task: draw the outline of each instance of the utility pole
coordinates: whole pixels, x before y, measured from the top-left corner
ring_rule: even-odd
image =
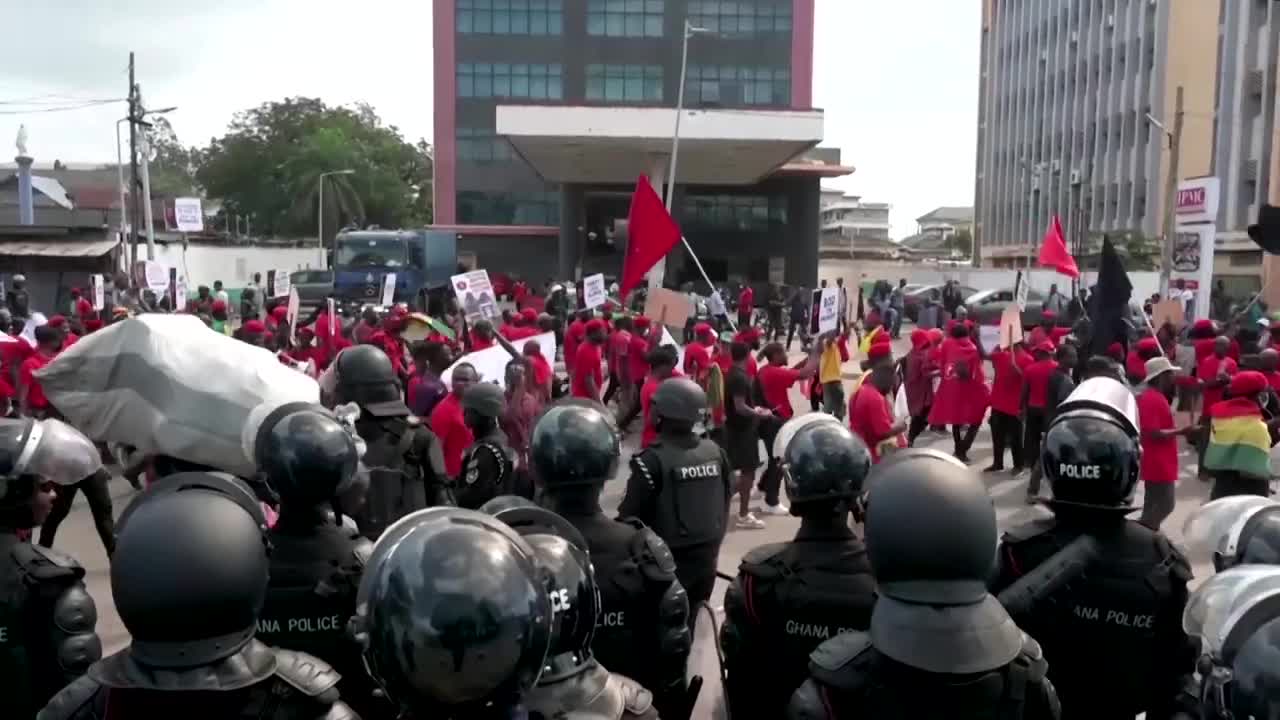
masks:
[[[1172,267],[1174,240],[1176,236],[1176,215],[1177,189],[1179,177],[1180,146],[1184,117],[1184,89],[1179,85],[1176,89],[1172,132],[1157,124],[1165,132],[1168,139],[1170,155],[1166,185],[1160,272],[1160,289],[1162,298],[1168,296]]]
[[[139,185],[137,157],[137,124],[140,119],[139,105],[135,77],[135,65],[134,54],[131,50],[129,55],[128,78],[129,86],[128,99],[129,103],[130,149],[130,179],[129,206],[130,227],[129,231],[130,255],[129,269],[131,278],[137,259],[137,253],[139,218],[138,213],[138,189]]]

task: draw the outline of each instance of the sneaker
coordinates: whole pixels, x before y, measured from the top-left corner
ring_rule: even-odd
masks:
[[[776,505],[765,505],[762,512],[768,515],[781,516],[785,516],[790,514],[788,506],[780,502]]]
[[[1001,465],[994,464],[984,468],[982,472],[987,473],[1002,472],[1005,468]]]
[[[764,529],[767,527],[765,522],[756,517],[752,512],[745,515],[737,515],[735,518],[734,528],[742,530],[753,530]]]

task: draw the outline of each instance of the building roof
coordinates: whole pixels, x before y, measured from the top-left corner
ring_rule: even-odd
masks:
[[[916,252],[935,252],[948,251],[946,244],[946,236],[941,233],[934,232],[932,233],[922,233],[909,236],[900,241],[901,246]]]
[[[66,240],[61,239],[42,241],[32,239],[26,240],[0,240],[0,256],[39,257],[100,257],[111,251],[119,243],[115,238],[109,239],[86,240],[82,239]]]
[[[972,223],[974,219],[974,209],[971,205],[966,207],[956,206],[942,206],[916,219],[917,223],[934,222],[965,223]]]

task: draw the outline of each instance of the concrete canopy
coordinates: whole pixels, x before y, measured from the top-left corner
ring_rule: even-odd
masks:
[[[559,183],[632,183],[639,174],[651,173],[659,162],[665,179],[665,161],[670,152],[676,114],[675,108],[499,105],[496,110],[496,134],[507,137],[517,151],[546,180]],[[823,111],[712,109],[684,109],[681,118],[677,184],[752,184],[819,143],[823,135]]]

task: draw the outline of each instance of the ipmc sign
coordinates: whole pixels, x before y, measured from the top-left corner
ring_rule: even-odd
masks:
[[[1175,208],[1176,218],[1178,225],[1207,222],[1215,222],[1219,203],[1219,180],[1215,177],[1201,177],[1181,181],[1178,185]]]

